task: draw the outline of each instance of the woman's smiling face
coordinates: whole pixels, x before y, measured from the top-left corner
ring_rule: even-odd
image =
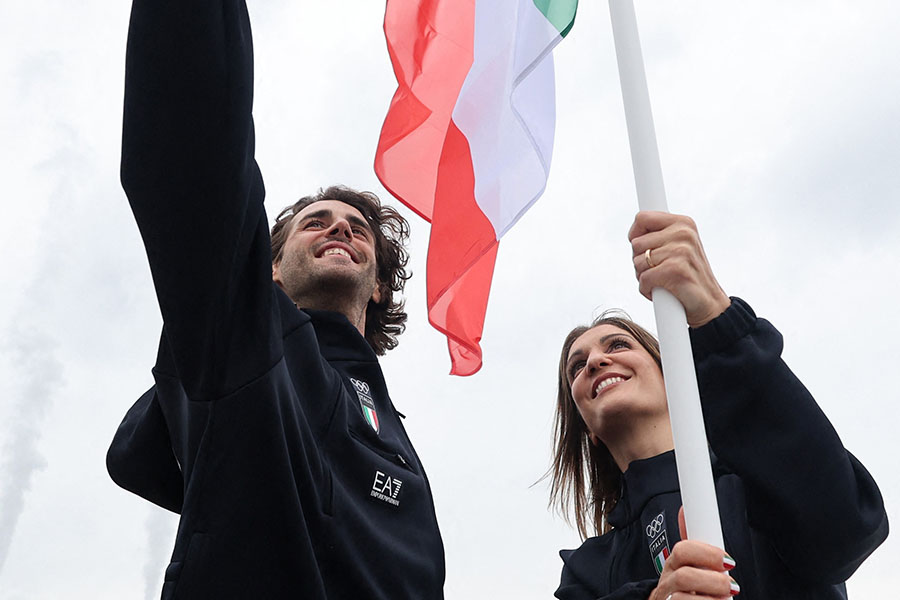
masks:
[[[626,423],[630,431],[642,417],[652,418],[668,414],[662,373],[654,358],[630,333],[611,324],[601,324],[587,331],[577,338],[570,348],[566,364],[566,375],[576,406],[593,437],[607,442]]]

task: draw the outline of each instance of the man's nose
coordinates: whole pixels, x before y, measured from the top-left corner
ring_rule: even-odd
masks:
[[[334,236],[342,236],[352,240],[352,230],[349,222],[345,219],[338,219],[333,222],[331,229],[329,231],[329,235]]]

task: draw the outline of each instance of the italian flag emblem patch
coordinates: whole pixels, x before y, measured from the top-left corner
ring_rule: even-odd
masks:
[[[380,426],[376,410],[374,401],[371,395],[370,387],[368,383],[353,378],[349,378],[357,394],[360,404],[362,413],[368,424],[372,427],[376,434],[380,432]]]
[[[658,574],[661,574],[665,563],[670,554],[670,548],[667,536],[667,531],[665,515],[662,511],[645,526],[645,532],[647,536],[650,554],[655,568]]]

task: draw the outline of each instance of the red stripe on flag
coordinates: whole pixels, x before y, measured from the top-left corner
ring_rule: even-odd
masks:
[[[425,219],[431,221],[439,160],[451,115],[464,81],[473,61],[475,2],[448,2],[441,0],[421,0],[417,2],[389,0],[386,6],[384,29],[389,53],[398,84],[381,132],[375,158],[375,173],[389,192]]]
[[[472,375],[482,366],[482,353],[479,344],[482,334],[487,304],[498,245],[494,228],[477,204],[474,195],[475,178],[468,141],[452,121],[450,121],[438,169],[431,234],[427,262],[427,291],[429,319],[433,326],[447,336],[452,363],[451,375]]]
[[[443,0],[388,0],[386,8],[384,27],[389,52],[398,84],[382,129],[375,158],[375,173],[388,191],[421,216],[432,222],[427,264],[427,305],[431,324],[447,336],[452,363],[452,374],[471,375],[481,368],[480,341],[497,248],[495,230],[476,204],[474,196],[474,174],[468,142],[450,119],[463,84],[473,62],[475,3]]]

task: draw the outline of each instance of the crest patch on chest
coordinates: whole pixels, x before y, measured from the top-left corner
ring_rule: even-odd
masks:
[[[372,397],[369,384],[363,381],[350,377],[350,381],[356,391],[364,418],[377,434],[380,432],[380,426],[376,410],[374,401]]]
[[[645,532],[647,536],[649,549],[652,561],[656,569],[657,573],[661,575],[665,562],[669,556],[670,552],[670,548],[667,536],[665,514],[661,512],[645,526]]]

